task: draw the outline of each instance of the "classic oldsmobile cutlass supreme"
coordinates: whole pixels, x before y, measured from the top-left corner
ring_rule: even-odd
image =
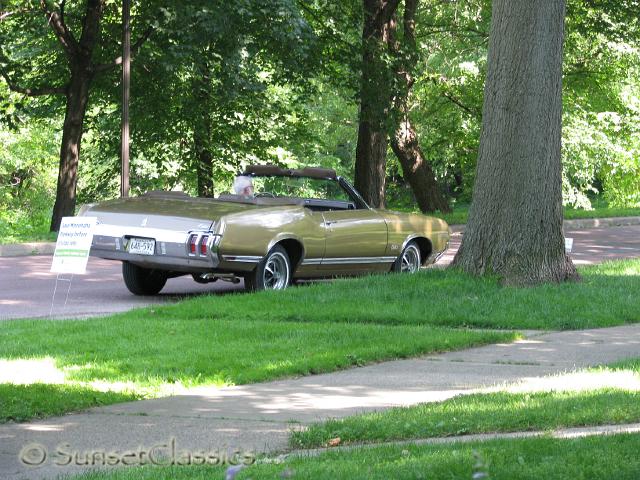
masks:
[[[93,256],[122,261],[123,280],[130,291],[138,295],[151,295],[159,293],[169,278],[189,274],[198,282],[205,283],[220,280],[239,282],[242,277],[248,290],[285,289],[293,280],[353,275],[374,272],[415,272],[423,265],[434,262],[447,247],[450,231],[445,221],[421,215],[397,213],[370,208],[354,188],[333,170],[316,168],[287,170],[274,166],[250,166],[243,175],[254,185],[255,195],[222,195],[216,199],[192,197],[180,192],[150,192],[139,197],[112,200],[83,207],[80,215],[97,217],[98,221],[91,250]]]

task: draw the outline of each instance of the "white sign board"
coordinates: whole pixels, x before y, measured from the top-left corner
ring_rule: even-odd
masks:
[[[565,249],[566,253],[571,253],[573,248],[573,238],[565,238]]]
[[[54,273],[77,274],[85,274],[94,231],[97,221],[97,217],[63,217],[57,239],[56,247],[50,271]]]

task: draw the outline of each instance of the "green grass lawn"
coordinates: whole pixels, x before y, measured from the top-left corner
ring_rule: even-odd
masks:
[[[640,321],[640,297],[636,294],[640,289],[640,260],[626,260],[579,268],[583,280],[577,283],[551,284],[528,288],[506,288],[501,286],[496,278],[474,278],[455,270],[427,270],[415,275],[383,275],[308,285],[275,294],[264,292],[251,295],[237,295],[221,297],[200,297],[160,309],[154,308],[157,318],[181,320],[207,317],[217,320],[235,320],[241,311],[243,319],[277,322],[287,321],[318,324],[322,322],[349,324],[409,325],[434,325],[452,327],[473,327],[499,329],[551,329],[555,330],[605,327]],[[142,309],[126,315],[134,324],[149,317],[149,310]]]
[[[329,440],[340,438],[340,444],[383,442],[470,434],[543,430],[594,425],[633,423],[640,421],[640,391],[615,388],[579,391],[560,390],[520,393],[501,392],[460,395],[442,402],[427,403],[331,420],[311,425],[307,430],[292,433],[290,443],[292,448],[313,448],[327,446]],[[604,367],[599,367],[585,371],[584,383],[590,374],[594,376],[595,385],[603,373],[623,371],[640,378],[640,359],[631,359]]]
[[[57,239],[57,232],[53,232],[43,231],[44,232],[32,233],[25,233],[17,232],[0,236],[0,244],[28,243],[29,242],[55,242]]]
[[[197,297],[174,305],[149,307],[100,319],[56,321],[32,320],[5,321],[0,323],[0,360],[33,360],[35,370],[40,360],[50,359],[67,383],[89,387],[93,384],[141,395],[163,395],[183,386],[239,384],[332,371],[373,362],[511,340],[517,335],[495,329],[561,329],[612,326],[640,320],[640,260],[626,260],[581,269],[583,282],[522,289],[501,287],[495,278],[476,279],[456,271],[431,270],[415,275],[387,275],[315,284],[280,292]],[[76,409],[71,394],[69,409]],[[46,406],[33,411],[46,411]],[[0,411],[0,419],[8,415]]]
[[[294,479],[407,480],[421,479],[430,480],[475,479],[510,480],[585,480],[611,478],[617,480],[637,480],[640,476],[640,435],[635,434],[618,435],[572,439],[541,438],[464,443],[464,444],[384,446],[346,451],[330,451],[315,457],[290,457],[282,463],[259,463],[245,468],[236,476],[236,480],[290,478]],[[122,469],[105,472],[95,472],[72,478],[86,480],[203,480],[225,478],[225,468],[197,466],[160,468],[146,467]]]

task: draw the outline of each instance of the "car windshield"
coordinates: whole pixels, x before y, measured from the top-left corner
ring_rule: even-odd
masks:
[[[238,176],[235,182],[245,188],[243,184],[243,179],[247,179],[252,183],[253,197],[268,197],[277,198],[284,197],[291,198],[341,201],[349,202],[352,201],[347,192],[335,180],[304,177],[274,176],[254,176],[248,177]]]

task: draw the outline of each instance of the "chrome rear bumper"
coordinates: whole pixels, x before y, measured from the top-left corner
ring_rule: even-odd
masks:
[[[90,255],[105,259],[127,261],[143,267],[184,272],[209,272],[216,268],[220,262],[218,251],[221,235],[217,235],[210,231],[198,231],[178,232],[170,230],[136,227],[125,227],[113,225],[99,224],[94,235]],[[136,254],[130,253],[127,249],[130,238],[143,238],[155,240],[155,250],[153,255]],[[193,235],[196,240],[196,251],[191,253],[189,241]],[[202,254],[201,247],[202,241],[206,242],[206,253]]]

